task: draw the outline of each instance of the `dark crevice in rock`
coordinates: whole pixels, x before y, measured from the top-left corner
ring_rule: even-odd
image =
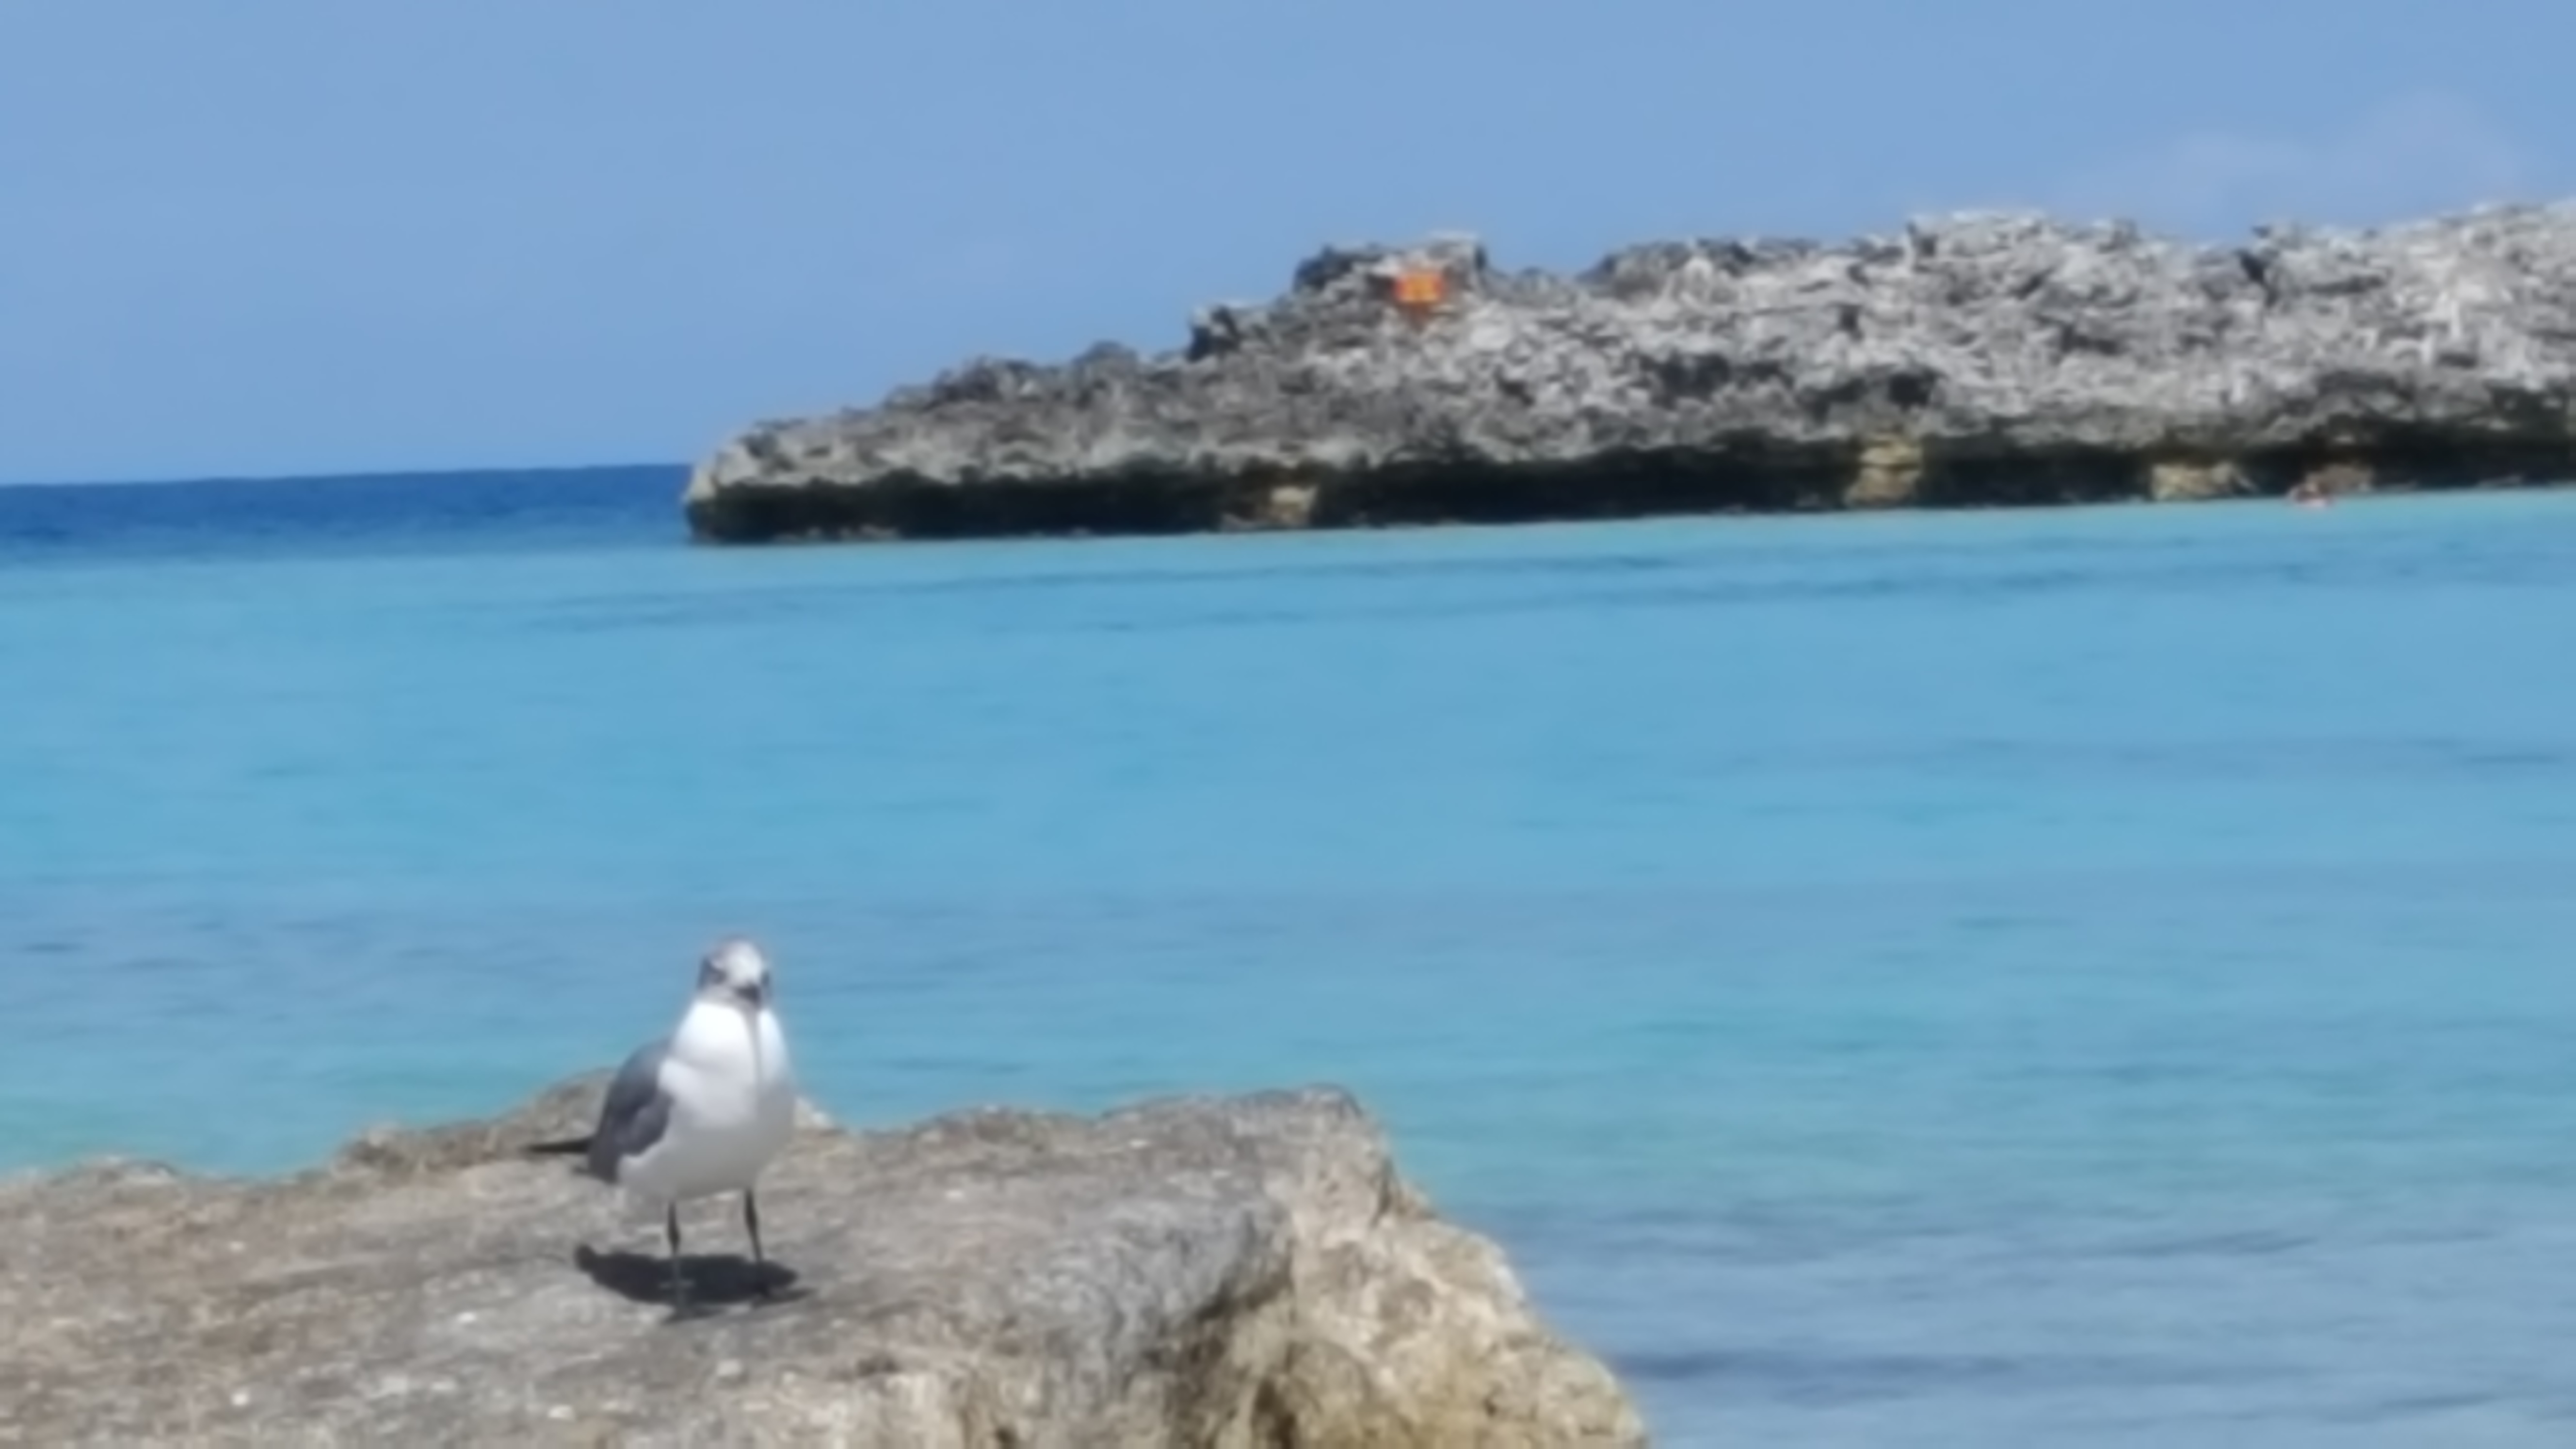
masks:
[[[1420,460],[1335,476],[1281,474],[1265,478],[1139,472],[1107,478],[1014,481],[958,486],[908,481],[853,488],[808,485],[742,486],[691,504],[692,528],[711,541],[961,539],[988,537],[1142,536],[1305,528],[1329,529],[1633,519],[1690,515],[1806,512],[1843,509],[1862,454],[1846,444],[1801,449],[1764,445],[1733,452],[1612,452],[1575,463],[1510,466]],[[2279,496],[2326,468],[2378,493],[2549,484],[2576,472],[2576,450],[2555,438],[2462,440],[2437,432],[2389,426],[2378,434],[2232,451],[2184,445],[2156,450],[2070,446],[2040,449],[1962,441],[1922,447],[1919,478],[1903,503],[1951,509],[2154,500],[2153,464],[2188,459],[2204,466],[2234,465],[2249,493]],[[1903,407],[1928,406],[1934,382],[1899,377],[1885,391]]]

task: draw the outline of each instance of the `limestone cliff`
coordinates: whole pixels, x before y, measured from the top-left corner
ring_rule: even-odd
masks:
[[[520,1148],[587,1125],[604,1081],[594,1076],[560,1086],[499,1119],[361,1137],[325,1168],[277,1181],[205,1180],[138,1163],[97,1164],[0,1184],[0,1442],[33,1444],[796,1445],[971,1449],[1190,1446],[1626,1446],[1646,1442],[1638,1417],[1605,1368],[1542,1327],[1493,1244],[1440,1220],[1395,1172],[1382,1134],[1349,1098],[1327,1090],[1159,1101],[1093,1118],[978,1110],[894,1132],[855,1134],[809,1120],[761,1201],[776,1273],[755,1284],[729,1203],[685,1218],[701,1315],[674,1320],[662,1304],[658,1230],[620,1220],[608,1191]]]
[[[2242,245],[2192,245],[2116,223],[2080,226],[2024,215],[1963,214],[1911,222],[1898,234],[1839,242],[1721,239],[1638,245],[1572,277],[1497,270],[1474,239],[1326,250],[1302,263],[1280,299],[1202,309],[1183,348],[1150,357],[1106,343],[1060,366],[981,358],[862,410],[755,425],[699,465],[684,503],[694,533],[710,540],[1163,532],[1577,518],[1703,511],[2191,499],[2314,488],[2435,487],[2563,480],[2576,460],[2576,206],[2496,208],[2364,232],[2264,229]],[[1396,306],[1399,278],[1437,273],[1446,295],[1428,310]]]

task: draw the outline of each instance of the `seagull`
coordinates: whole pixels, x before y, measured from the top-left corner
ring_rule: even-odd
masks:
[[[772,1001],[771,966],[753,941],[737,937],[721,941],[702,958],[692,999],[668,1037],[636,1048],[610,1083],[595,1130],[589,1136],[538,1144],[529,1151],[583,1155],[586,1173],[663,1212],[673,1308],[687,1307],[678,1208],[684,1203],[729,1192],[741,1193],[744,1224],[764,1296],[768,1292],[755,1189],[757,1179],[792,1139],[798,1095],[785,1037]]]

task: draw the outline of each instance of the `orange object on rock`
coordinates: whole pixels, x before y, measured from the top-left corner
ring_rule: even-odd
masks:
[[[1412,269],[1398,273],[1394,280],[1393,297],[1396,304],[1409,310],[1425,310],[1439,305],[1446,296],[1446,276],[1436,269]]]

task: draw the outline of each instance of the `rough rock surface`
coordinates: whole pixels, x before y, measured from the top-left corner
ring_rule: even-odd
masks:
[[[2432,487],[2562,480],[2576,460],[2576,205],[2493,208],[2364,232],[2264,228],[2243,245],[2190,245],[2116,223],[2080,226],[2019,214],[1957,214],[1846,242],[1720,239],[1638,245],[1574,277],[1497,271],[1474,239],[1326,250],[1303,262],[1279,300],[1202,309],[1183,349],[1152,357],[1106,343],[1061,366],[981,358],[862,410],[753,426],[699,466],[684,501],[693,532],[708,540],[1153,532],[1567,518],[1703,511],[2192,499],[2309,488]],[[1393,306],[1391,278],[1403,268],[1440,268],[1450,296],[1426,317]]]
[[[209,1180],[121,1161],[0,1183],[0,1442],[32,1444],[881,1445],[932,1448],[1642,1445],[1645,1430],[1608,1371],[1540,1326],[1495,1247],[1438,1219],[1394,1171],[1382,1134],[1347,1096],[1322,1090],[1155,1102],[1092,1119],[977,1110],[892,1133],[853,1134],[809,1119],[761,1200],[774,1271],[761,1300],[731,1203],[705,1205],[683,1219],[700,1312],[676,1319],[663,1303],[659,1229],[621,1217],[608,1190],[520,1148],[588,1127],[605,1075],[564,1083],[503,1117],[418,1132],[375,1130],[319,1170],[276,1181]]]

